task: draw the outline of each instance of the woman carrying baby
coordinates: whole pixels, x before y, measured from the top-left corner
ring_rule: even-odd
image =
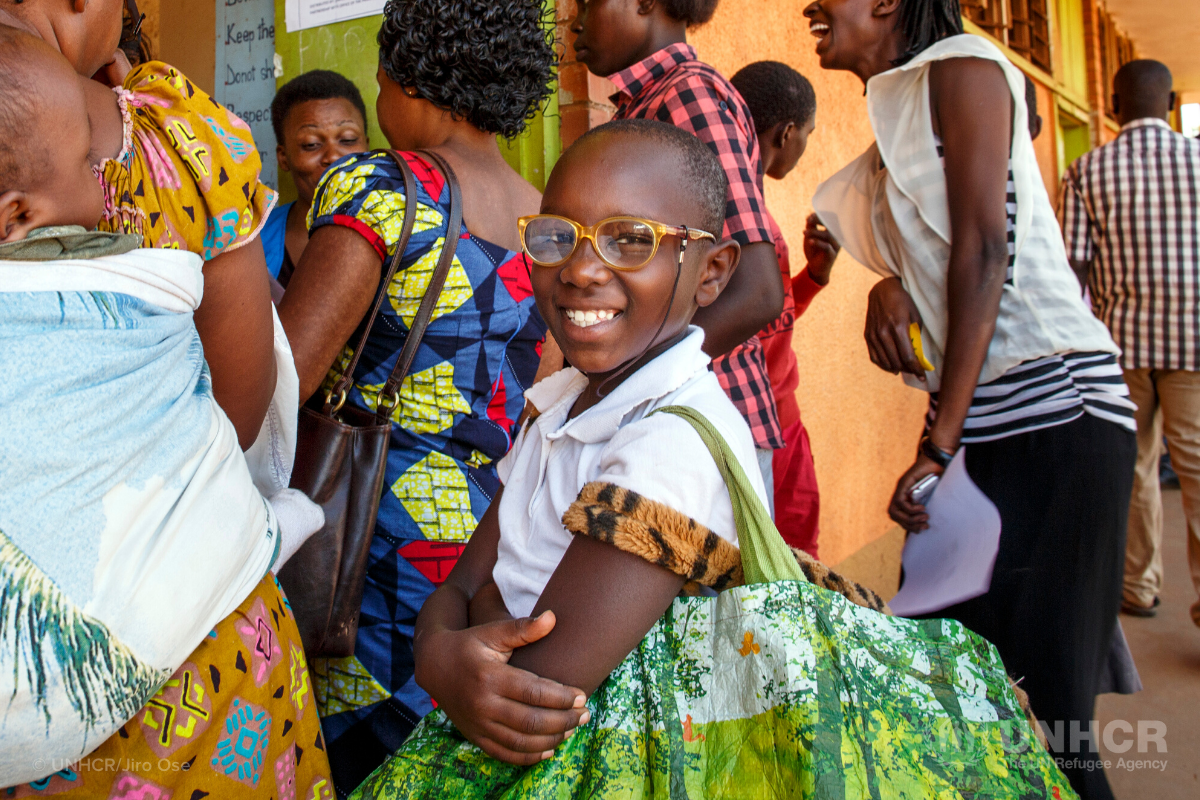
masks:
[[[207,305],[225,289],[242,281],[234,266],[258,244],[204,260],[187,248],[137,249],[142,237],[92,231],[112,205],[91,168],[98,146],[84,100],[89,86],[60,54],[29,33],[0,24],[0,108],[17,111],[0,119],[0,226],[0,375],[0,564],[0,696],[0,784],[13,796],[52,794],[64,797],[229,797],[331,796],[329,770],[300,638],[286,599],[271,574],[298,544],[294,533],[320,527],[319,510],[287,491],[284,473],[254,467],[238,444],[259,434],[241,405],[241,430],[217,401],[214,358],[199,332],[201,295]],[[155,153],[157,174],[197,184],[187,168],[166,168],[174,156],[155,146],[148,128],[137,128],[137,138]],[[146,180],[131,187],[129,196],[142,201],[174,191]],[[195,121],[179,110],[164,125],[179,138]],[[152,242],[150,215],[132,211],[128,219]],[[266,300],[266,355],[273,389],[270,306]],[[190,194],[178,191],[203,221],[202,188]],[[194,142],[199,165],[219,165],[221,159]],[[250,295],[233,305],[249,318],[257,307]],[[316,522],[285,513],[284,507],[315,512]],[[225,112],[211,104],[213,120]]]
[[[117,52],[122,33],[123,0],[0,0],[0,22],[28,31],[62,53],[80,77],[110,80],[112,89],[96,80],[83,81],[93,140],[93,160],[106,194],[101,230],[141,234],[145,247],[183,249],[204,258],[205,292],[194,318],[212,374],[215,397],[236,428],[244,450],[256,442],[276,389],[277,363],[273,328],[269,281],[258,235],[277,199],[274,192],[259,182],[261,162],[248,126],[211,98],[177,70],[161,62],[148,62],[122,75],[128,64]]]

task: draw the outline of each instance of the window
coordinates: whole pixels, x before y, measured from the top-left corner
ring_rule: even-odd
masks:
[[[1200,104],[1194,103],[1181,105],[1181,123],[1184,135],[1190,138],[1200,138]]]
[[[964,15],[994,38],[1004,42],[1007,27],[1005,13],[1006,9],[1004,0],[961,0],[960,4]]]
[[[1048,0],[960,0],[963,14],[987,33],[1046,72],[1052,72],[1049,39]]]
[[[1019,53],[1036,65],[1049,72],[1051,68],[1047,0],[1011,0],[1012,23],[1008,33],[1008,44],[1010,48]]]
[[[1099,23],[1098,40],[1106,94],[1112,94],[1115,74],[1123,65],[1136,58],[1132,41],[1118,30],[1111,16],[1103,10],[1098,10]],[[1106,110],[1109,117],[1115,119],[1110,103],[1105,102]]]

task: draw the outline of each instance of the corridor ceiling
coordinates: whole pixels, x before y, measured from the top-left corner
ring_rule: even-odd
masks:
[[[1200,0],[1108,0],[1105,4],[1119,26],[1134,42],[1136,50],[1141,57],[1158,60],[1166,64],[1172,71],[1176,90],[1191,94],[1200,93]]]

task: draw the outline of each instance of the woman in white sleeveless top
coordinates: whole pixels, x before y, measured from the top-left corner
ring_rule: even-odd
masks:
[[[919,479],[941,472],[961,447],[972,479],[997,506],[1002,520],[1001,543],[988,593],[935,614],[956,618],[996,644],[1010,672],[1030,695],[1033,710],[1051,726],[1052,746],[1073,786],[1084,798],[1112,798],[1104,773],[1088,744],[1072,748],[1070,731],[1088,731],[1102,669],[1113,637],[1120,596],[1126,520],[1135,452],[1133,409],[1116,360],[1117,346],[1081,300],[1032,148],[1022,74],[985,38],[963,35],[958,0],[818,0],[806,8],[823,68],[852,71],[865,82],[875,145],[819,188],[813,203],[821,219],[855,258],[884,277],[871,292],[865,336],[874,363],[931,393],[930,411],[917,459],[899,480],[888,513],[909,531],[922,531],[929,517],[908,493]],[[918,360],[908,334],[912,323],[920,323],[924,366]]]

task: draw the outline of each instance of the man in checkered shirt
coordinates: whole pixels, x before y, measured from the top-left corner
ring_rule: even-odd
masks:
[[[1122,351],[1121,360],[1131,399],[1137,406],[1138,456],[1129,518],[1122,611],[1137,616],[1154,616],[1162,583],[1162,503],[1158,475],[1161,444],[1164,432],[1182,489],[1188,539],[1188,559],[1195,588],[1200,592],[1200,143],[1172,131],[1166,120],[1175,103],[1170,71],[1160,62],[1139,59],[1123,66],[1114,78],[1114,105],[1123,127],[1114,141],[1079,158],[1062,178],[1058,212],[1070,260],[1090,291],[1096,315],[1105,322]],[[1191,609],[1192,619],[1200,626],[1199,601]]]
[[[686,40],[687,28],[710,20],[718,0],[644,0],[636,5],[608,0],[577,0],[578,13],[570,23],[577,59],[593,73],[610,78],[619,90],[612,98],[617,107],[616,118],[653,118],[692,132],[709,146],[722,162],[729,180],[724,236],[738,241],[742,248],[740,264],[718,301],[697,313],[693,321],[706,331],[704,350],[714,358],[712,367],[726,392],[749,424],[759,455],[759,462],[769,496],[773,495],[772,452],[784,443],[758,332],[782,315],[784,296],[782,282],[764,202],[759,148],[752,116],[740,94],[718,71],[701,61]]]

